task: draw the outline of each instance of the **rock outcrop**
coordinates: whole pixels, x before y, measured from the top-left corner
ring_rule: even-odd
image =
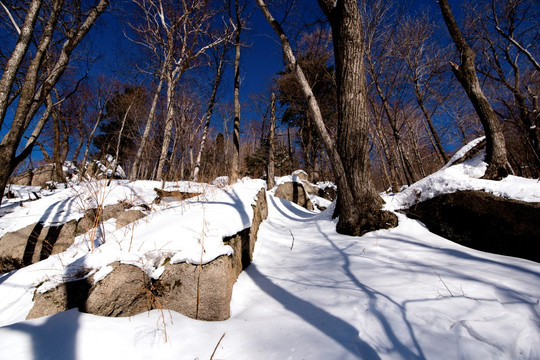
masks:
[[[540,262],[540,254],[537,249],[540,245],[540,203],[530,203],[507,199],[480,191],[461,191],[456,193],[440,195],[432,199],[417,204],[405,211],[408,216],[420,220],[433,232],[451,240],[469,247],[484,251],[523,258]]]
[[[233,236],[223,240],[234,249],[232,256],[222,255],[208,264],[196,265],[184,263],[174,264],[166,263],[164,271],[158,280],[152,282],[142,270],[132,265],[114,264],[114,270],[103,279],[95,284],[91,278],[77,280],[65,283],[45,293],[36,293],[34,299],[35,303],[27,319],[53,314],[76,307],[81,311],[102,316],[131,316],[155,308],[173,310],[195,319],[208,320],[224,320],[230,317],[230,303],[233,286],[239,274],[251,263],[258,230],[262,221],[267,218],[268,212],[265,189],[261,189],[256,198],[256,202],[252,206],[254,213],[252,225]]]
[[[63,252],[73,244],[75,237],[85,233],[94,227],[101,221],[106,221],[112,218],[118,218],[117,227],[126,225],[144,216],[144,213],[137,210],[125,211],[129,206],[127,203],[119,203],[106,206],[102,210],[94,209],[87,210],[84,216],[78,220],[74,220],[61,224],[46,226],[39,222],[25,227],[14,232],[5,234],[0,240],[0,273],[4,273],[13,270],[21,268],[45,259],[52,255]]]
[[[275,196],[279,198],[287,200],[297,204],[309,210],[314,210],[313,205],[302,183],[293,181],[289,181],[278,185],[275,192]]]
[[[151,309],[154,296],[151,291],[151,282],[147,274],[137,267],[130,265],[116,263],[111,266],[115,269],[102,280],[94,284],[92,277],[64,283],[45,293],[34,293],[34,305],[26,319],[31,319],[54,314],[77,307],[80,311],[96,315],[114,317],[122,317],[131,316]]]

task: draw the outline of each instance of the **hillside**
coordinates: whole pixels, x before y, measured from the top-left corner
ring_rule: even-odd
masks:
[[[336,234],[336,219],[332,219],[332,205],[324,211],[309,211],[267,192],[268,218],[260,227],[252,263],[239,277],[233,289],[230,319],[217,322],[197,321],[175,312],[155,310],[126,318],[108,318],[83,313],[75,309],[38,319],[24,320],[31,308],[34,291],[44,291],[64,282],[75,265],[87,267],[97,281],[107,275],[108,265],[116,261],[136,265],[157,279],[166,258],[179,262],[204,263],[231,250],[220,240],[251,225],[254,196],[264,184],[261,180],[245,179],[231,187],[186,183],[166,184],[203,195],[182,201],[173,200],[143,208],[155,198],[154,182],[115,182],[109,191],[103,187],[83,185],[40,193],[41,199],[33,201],[2,203],[1,235],[40,220],[50,223],[80,218],[93,199],[109,204],[128,200],[148,215],[129,228],[116,230],[113,222],[105,224],[100,233],[89,239],[87,234],[77,237],[75,244],[61,254],[0,276],[0,358],[7,359],[412,359],[540,359],[540,263],[473,250],[431,233],[423,224],[398,212],[399,226],[393,229],[376,231],[357,238]],[[393,211],[408,207],[416,201],[459,190],[483,190],[503,197],[540,203],[540,184],[537,180],[509,177],[499,182],[479,179],[486,167],[482,161],[473,159],[461,164],[447,167],[397,194],[385,194],[386,208]],[[35,189],[19,187],[11,189],[27,199]],[[201,238],[205,249],[201,252]]]

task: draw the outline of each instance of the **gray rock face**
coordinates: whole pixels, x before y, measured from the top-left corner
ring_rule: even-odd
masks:
[[[35,186],[45,187],[48,184],[46,183],[54,180],[54,166],[51,164],[46,164],[48,165],[41,166],[35,169],[31,169],[11,178],[9,183],[16,185]]]
[[[90,230],[100,221],[104,221],[114,218],[118,218],[117,227],[124,226],[144,216],[142,212],[135,210],[126,212],[125,210],[128,205],[124,203],[120,203],[107,206],[100,213],[98,221],[96,222],[98,210],[94,209],[88,210],[83,218],[77,220],[73,220],[63,224],[47,226],[44,227],[42,223],[33,224],[14,232],[5,234],[0,240],[0,274],[32,264],[45,259],[51,255],[63,252],[73,244],[75,237],[85,233]]]
[[[429,200],[417,204],[406,211],[408,216],[420,220],[433,232],[463,245],[480,250],[506,255],[520,257],[539,262],[540,254],[537,250],[540,244],[540,203],[529,203],[506,199],[479,191],[463,191],[454,193],[441,195]]]
[[[230,303],[233,286],[238,276],[251,262],[260,223],[267,218],[268,212],[265,189],[261,189],[256,198],[256,203],[253,207],[254,215],[252,226],[243,230],[232,237],[223,240],[235,250],[232,256],[224,255],[207,264],[199,266],[185,263],[165,265],[165,270],[158,280],[153,283],[142,270],[134,266],[115,263],[113,272],[94,285],[92,279],[84,279],[66,283],[44,294],[36,293],[34,299],[34,307],[28,315],[28,319],[52,314],[76,307],[81,311],[102,316],[131,316],[154,308],[174,310],[190,317],[203,320],[224,320],[230,317]]]
[[[27,316],[27,319],[32,319],[55,314],[59,312],[65,311],[73,308],[77,308],[81,311],[85,311],[85,303],[91,288],[92,280],[90,279],[84,279],[80,280],[67,282],[45,293],[34,293],[34,305],[33,307]]]
[[[234,269],[235,265],[241,269],[241,264],[233,262],[231,257],[224,255],[205,265],[198,266],[185,263],[175,264],[166,264],[164,273],[154,285],[163,308],[173,310],[195,319],[208,320],[226,320],[230,315],[230,301],[232,293],[232,286],[236,280],[238,269]]]
[[[239,274],[251,263],[258,230],[261,223],[268,215],[268,209],[266,199],[266,193],[263,188],[257,195],[256,204],[253,208],[254,214],[252,226],[243,230],[232,237],[224,239],[224,243],[230,245],[234,251],[232,256],[221,256],[207,264],[200,266],[183,263],[179,264],[167,264],[163,273],[154,285],[160,301],[164,308],[176,311],[193,318],[210,321],[224,320],[230,317],[230,303],[233,286]]]
[[[95,284],[90,291],[85,304],[85,312],[97,315],[115,317],[119,317],[132,316],[152,309],[152,297],[150,277],[136,266],[122,264],[116,265],[114,270],[103,279]]]
[[[310,200],[308,195],[302,184],[297,182],[286,182],[278,186],[275,192],[275,196],[295,203],[309,210],[313,210],[313,205]]]
[[[116,225],[116,229],[119,229],[128,225],[146,216],[142,211],[138,210],[128,210],[121,213],[117,216]]]
[[[67,282],[45,293],[34,293],[34,305],[26,319],[31,319],[54,314],[77,307],[80,311],[101,316],[122,317],[135,315],[151,309],[153,297],[151,290],[151,282],[147,274],[135,266],[116,263],[112,272],[102,280],[94,284],[92,278]]]

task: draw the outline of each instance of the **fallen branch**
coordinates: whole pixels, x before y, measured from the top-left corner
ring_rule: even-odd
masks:
[[[290,249],[291,252],[292,250],[294,245],[294,241],[295,239],[290,229],[289,230],[289,231],[291,235],[292,239],[292,243]]]
[[[216,352],[218,347],[225,335],[225,332],[221,337],[216,345],[212,354],[210,358],[210,360],[213,360],[213,358]]]

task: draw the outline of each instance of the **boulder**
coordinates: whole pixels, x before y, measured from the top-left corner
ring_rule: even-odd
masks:
[[[268,212],[265,189],[261,189],[253,206],[254,215],[252,225],[231,237],[224,239],[224,243],[229,244],[234,250],[232,256],[223,255],[207,264],[195,265],[185,263],[175,264],[167,263],[161,276],[153,284],[145,272],[135,266],[114,263],[114,270],[94,285],[92,279],[82,279],[65,283],[45,293],[36,293],[34,297],[34,307],[28,315],[28,319],[52,314],[76,307],[81,311],[102,316],[131,316],[155,308],[173,310],[196,319],[207,320],[224,320],[230,317],[230,303],[233,286],[238,276],[251,262],[258,229],[262,221],[267,218]]]
[[[451,240],[469,247],[484,251],[523,258],[540,262],[540,254],[537,250],[540,245],[540,203],[530,203],[507,199],[480,191],[462,191],[454,193],[441,195],[429,200],[417,204],[405,211],[408,216],[420,220],[433,232]]]
[[[208,320],[224,320],[230,317],[230,302],[232,291],[232,287],[236,279],[234,267],[235,265],[231,257],[224,255],[207,264],[199,266],[185,263],[165,265],[165,270],[158,280],[154,285],[162,308],[173,310],[195,319]]]
[[[77,307],[79,311],[101,316],[118,317],[132,316],[150,310],[154,296],[151,291],[151,281],[147,274],[137,267],[130,265],[115,263],[113,271],[100,281],[94,284],[92,278],[80,279],[64,283],[55,288],[44,293],[34,293],[34,305],[26,319],[30,319],[50,315]]]
[[[146,216],[142,211],[138,210],[126,210],[118,215],[116,222],[116,229],[119,229],[128,225]]]
[[[327,186],[327,187],[323,189],[319,188],[318,191],[317,195],[329,201],[334,201],[337,197],[337,193],[336,189],[330,186]]]
[[[51,255],[63,252],[73,244],[75,237],[85,233],[93,228],[96,219],[97,209],[91,209],[86,212],[84,217],[78,220],[73,220],[66,223],[48,226],[44,226],[39,222],[13,232],[5,234],[0,240],[0,274],[13,270],[32,264],[45,259]],[[125,208],[129,206],[124,202],[104,207],[100,217],[100,221],[105,221],[111,218],[121,218],[120,224],[126,224],[145,215],[139,211],[140,214],[132,213],[125,215]]]
[[[251,262],[254,248],[257,237],[257,232],[262,221],[267,218],[268,212],[265,189],[261,189],[256,198],[256,203],[253,207],[254,215],[252,226],[243,230],[232,237],[225,238],[224,242],[233,248],[232,256],[222,255],[208,264],[200,265],[193,265],[185,263],[175,264],[166,264],[164,272],[154,284],[159,301],[162,307],[179,312],[192,318],[211,321],[228,319],[230,315],[230,303],[233,286],[238,276]]]
[[[13,176],[9,181],[10,184],[17,185],[29,186],[32,184],[33,170],[29,169],[16,176]]]
[[[302,184],[298,182],[286,182],[278,185],[275,192],[275,196],[295,203],[309,210],[314,210],[313,205],[310,200],[308,195]]]
[[[92,279],[80,279],[82,280],[70,281],[62,284],[55,288],[43,293],[35,292],[33,300],[34,304],[26,319],[32,319],[51,315],[74,308],[77,308],[81,311],[85,312],[85,304],[92,285]]]
[[[300,170],[295,170],[292,174],[292,175],[297,177],[302,181],[309,181],[308,173],[303,170],[299,169]]]
[[[33,170],[33,174],[31,184],[33,186],[38,186],[43,187],[47,185],[47,183],[55,180],[54,168],[54,164],[47,164],[47,165],[39,167]]]
[[[146,273],[136,266],[123,264],[114,264],[114,270],[103,279],[95,284],[90,290],[89,295],[86,301],[84,311],[91,314],[103,316],[116,317],[121,317],[132,316],[152,309],[153,295],[151,291],[151,283],[150,279]]]

